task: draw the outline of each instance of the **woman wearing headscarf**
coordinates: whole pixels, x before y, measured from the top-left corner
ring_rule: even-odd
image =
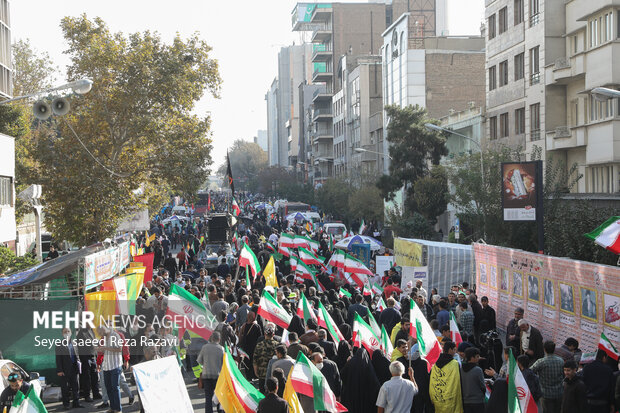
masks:
[[[390,360],[380,351],[374,351],[372,357],[372,364],[378,379],[381,385],[387,381],[391,379],[392,376],[389,370]]]
[[[342,404],[347,407],[350,412],[363,413],[373,413],[377,411],[376,402],[379,390],[381,386],[369,357],[368,353],[365,348],[360,348],[350,360],[349,360],[341,371],[341,376],[343,383],[341,398]]]

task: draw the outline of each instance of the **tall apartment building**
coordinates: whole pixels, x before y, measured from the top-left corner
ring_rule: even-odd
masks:
[[[10,4],[8,0],[0,0],[0,97],[7,98],[12,97],[13,89],[11,37],[10,18]]]
[[[16,234],[17,230],[15,216],[15,145],[14,138],[6,135],[0,134],[0,244],[5,245],[15,251],[16,249]],[[11,44],[10,15],[9,0],[0,0],[0,98],[4,100],[12,97]]]
[[[560,96],[561,103],[547,108],[547,117],[553,116],[554,123],[545,128],[547,155],[563,159],[569,166],[577,163],[583,177],[572,191],[582,193],[620,193],[620,102],[618,98],[598,100],[590,93],[595,87],[620,88],[620,3],[612,0],[574,0],[561,3],[562,13],[545,13],[545,20],[555,20],[560,16],[564,18],[564,30],[556,59],[547,63],[544,68],[544,82],[546,89]]]
[[[267,131],[265,130],[258,130],[256,135],[253,140],[256,144],[260,146],[262,150],[268,153],[268,146]]]
[[[382,34],[383,44],[381,51],[382,58],[383,104],[400,106],[417,105],[425,107],[430,117],[439,118],[447,115],[452,111],[460,111],[472,107],[482,107],[485,101],[484,48],[484,38],[480,36],[458,37],[434,36],[431,31],[426,29],[425,22],[420,16],[413,13],[405,13]],[[389,166],[388,141],[384,138],[382,151],[384,155],[383,162],[383,173],[387,174]],[[387,134],[388,119],[383,116],[383,134]]]
[[[490,145],[506,145],[514,148],[521,147],[529,154],[535,145],[545,150],[545,131],[564,125],[558,109],[564,106],[565,94],[560,88],[547,88],[545,84],[545,66],[564,56],[565,0],[486,0],[486,28],[487,42],[486,47],[487,105],[487,137]]]
[[[267,103],[269,154],[269,165],[286,167],[293,166],[296,162],[299,150],[299,117],[302,109],[298,107],[298,85],[306,82],[310,82],[311,70],[310,58],[313,45],[306,44],[282,47],[278,55],[278,74],[266,96]]]
[[[312,146],[312,157],[311,162],[315,169],[315,184],[333,175],[334,161],[334,109],[332,105],[341,99],[332,99],[335,93],[342,89],[341,81],[337,75],[342,69],[338,67],[341,56],[377,55],[382,45],[381,32],[403,13],[411,10],[425,22],[430,34],[434,35],[436,30],[445,31],[447,26],[446,12],[441,12],[442,20],[437,23],[436,12],[437,7],[445,9],[446,0],[394,0],[385,2],[353,3],[298,3],[292,14],[293,31],[312,31],[311,40],[314,44],[312,58],[313,67],[312,82],[326,84],[325,93],[317,93],[314,99],[314,113],[312,119],[316,133]]]

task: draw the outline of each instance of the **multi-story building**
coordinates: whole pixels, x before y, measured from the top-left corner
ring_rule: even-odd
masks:
[[[268,146],[267,131],[265,130],[258,130],[256,135],[253,140],[254,142],[255,143],[259,145],[263,151],[268,152]]]
[[[11,53],[12,53],[11,43],[10,8],[9,0],[0,0],[0,97],[4,98],[8,98],[12,97],[13,92],[13,78]]]
[[[547,60],[542,75],[547,95],[559,96],[556,100],[547,103],[545,109],[546,127],[542,129],[546,143],[547,156],[562,159],[569,167],[576,163],[583,177],[573,189],[575,193],[620,193],[620,99],[597,99],[591,92],[595,87],[619,88],[620,84],[620,17],[620,3],[612,0],[573,0],[559,3],[552,9],[541,9],[541,19],[546,25],[550,22],[557,26],[562,26],[563,31],[553,60]]]
[[[377,55],[382,45],[381,32],[404,12],[411,11],[425,21],[430,33],[435,34],[435,30],[445,31],[447,26],[445,8],[446,0],[395,0],[386,2],[362,3],[298,3],[292,14],[293,31],[312,31],[311,40],[315,45],[312,56],[313,70],[312,83],[325,83],[325,93],[318,93],[314,100],[315,107],[312,121],[317,135],[313,143],[312,162],[315,168],[315,182],[320,182],[333,174],[334,166],[334,114],[332,105],[334,93],[342,89],[341,80],[336,74],[341,70],[338,66],[341,56]],[[442,8],[442,20],[437,23],[436,8]],[[342,133],[336,145],[341,144]],[[341,97],[333,101],[338,102]]]
[[[298,106],[301,110],[299,125],[299,153],[296,168],[298,174],[298,178],[305,183],[310,182],[314,182],[314,167],[312,163],[312,154],[313,142],[316,135],[313,129],[314,124],[312,121],[314,110],[314,106],[313,99],[317,94],[324,93],[325,89],[325,84],[304,84],[299,84],[299,104]]]
[[[278,75],[267,94],[268,137],[269,143],[269,165],[286,167],[293,166],[296,162],[299,149],[299,117],[302,110],[296,105],[299,101],[298,86],[306,82],[310,83],[311,69],[310,57],[313,45],[307,44],[282,47],[278,55]]]
[[[565,94],[558,88],[546,88],[544,70],[545,66],[564,56],[564,29],[565,25],[564,0],[486,0],[486,74],[487,92],[486,107],[487,115],[486,138],[492,146],[504,145],[516,148],[520,147],[529,154],[535,146],[542,148],[545,157],[545,130],[551,130],[563,124],[558,112],[559,108],[564,106]]]
[[[383,106],[396,105],[402,107],[415,104],[425,108],[431,118],[439,118],[446,115],[452,110],[460,111],[472,107],[484,106],[485,97],[484,52],[484,38],[480,36],[464,36],[458,37],[434,36],[433,31],[427,29],[425,21],[422,17],[413,13],[405,13],[390,26],[382,35],[383,39],[382,56]],[[387,174],[389,166],[388,149],[388,142],[385,138],[382,143],[383,161],[383,173]],[[384,115],[383,122],[384,135],[386,134],[389,121]]]
[[[6,245],[14,251],[16,250],[16,243],[15,192],[14,186],[15,176],[15,145],[14,138],[6,135],[0,134],[0,244]],[[8,0],[0,0],[0,98],[4,100],[12,97],[12,81],[10,11]]]

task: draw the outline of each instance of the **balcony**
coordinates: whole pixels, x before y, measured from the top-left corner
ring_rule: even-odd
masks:
[[[331,25],[325,25],[325,27],[322,27],[317,29],[312,33],[311,42],[312,43],[323,43],[332,39],[332,30]]]
[[[313,83],[325,83],[331,81],[332,79],[333,73],[332,75],[331,69],[327,69],[323,70],[319,69],[321,70],[314,70],[312,79]]]
[[[318,109],[315,109],[313,115],[313,119],[312,117],[313,122],[328,121],[333,119],[333,116],[331,108],[322,108]]]
[[[332,94],[325,91],[321,89],[318,89],[314,92],[313,97],[313,103],[324,102],[329,102],[331,105]]]
[[[557,59],[554,64],[550,65],[545,68],[545,79],[546,85],[557,84],[566,84],[580,78],[585,77],[584,60],[584,54],[581,53],[569,58],[564,57]]]
[[[587,145],[587,130],[584,126],[579,126],[571,128],[567,126],[561,126],[553,130],[546,133],[546,148],[551,151],[574,148]]]
[[[331,3],[318,3],[315,8],[311,17],[310,22],[315,23],[323,21],[330,21],[333,13],[333,9]]]
[[[321,62],[326,62],[332,59],[332,52],[331,43],[325,45],[323,44],[315,46],[323,46],[317,48],[313,50],[312,59],[312,63]]]

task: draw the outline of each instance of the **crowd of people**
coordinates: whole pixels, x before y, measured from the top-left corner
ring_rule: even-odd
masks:
[[[115,330],[103,327],[97,332],[105,339],[102,345],[83,354],[81,349],[66,348],[58,352],[59,374],[64,376],[63,401],[67,408],[79,406],[79,399],[104,398],[99,407],[121,412],[120,396],[122,383],[127,383],[122,370],[138,362],[171,355],[178,355],[187,375],[204,389],[206,412],[219,411],[214,391],[221,370],[225,348],[230,349],[244,376],[266,396],[259,404],[258,412],[287,412],[288,405],[282,393],[299,352],[303,352],[325,378],[337,400],[351,412],[498,413],[509,412],[508,361],[513,356],[539,409],[544,413],[592,412],[613,413],[620,409],[620,386],[618,362],[599,349],[595,360],[583,365],[578,341],[571,337],[561,343],[545,340],[543,332],[529,323],[522,308],[515,308],[514,317],[506,326],[496,326],[496,314],[487,297],[478,298],[474,287],[455,279],[450,291],[440,292],[417,281],[416,285],[403,285],[400,269],[395,267],[376,275],[374,256],[388,252],[384,248],[374,253],[369,267],[375,274],[369,277],[370,284],[381,285],[382,292],[364,293],[362,288],[326,268],[317,267],[318,286],[314,280],[295,277],[285,256],[276,260],[278,288],[273,294],[277,302],[292,318],[286,330],[258,316],[260,299],[267,283],[262,273],[250,278],[220,251],[217,268],[209,274],[200,257],[201,237],[206,235],[203,225],[185,225],[180,233],[185,236],[180,245],[191,244],[173,257],[169,229],[163,225],[157,239],[149,248],[162,253],[155,256],[153,280],[146,283],[136,304],[136,313],[150,319],[166,313],[167,295],[174,284],[198,298],[217,320],[217,325],[208,340],[188,331],[179,345],[151,345],[128,349],[110,344],[112,336],[174,338],[173,329],[150,325]],[[261,210],[246,209],[251,220],[242,220],[233,239],[233,251],[238,253],[244,243],[251,246],[263,269],[283,231],[306,236],[320,244],[317,253],[327,262],[334,251],[328,236],[319,230],[309,231],[307,226]],[[410,300],[414,300],[433,330],[443,350],[431,369],[422,357],[417,337],[411,334]],[[370,351],[355,340],[353,328],[356,314],[369,323],[372,316],[389,335],[393,351]],[[323,305],[345,338],[337,344],[325,328],[320,328],[315,317],[300,316],[296,310],[302,296],[309,301],[313,312]],[[305,412],[315,412],[313,399],[299,393],[299,400]],[[455,340],[451,320],[456,321],[461,340]],[[81,361],[81,371],[71,371],[77,359]],[[131,390],[127,387],[128,401],[133,404]],[[506,331],[505,337],[499,337],[498,328]],[[93,334],[87,331],[78,331],[78,335]]]

